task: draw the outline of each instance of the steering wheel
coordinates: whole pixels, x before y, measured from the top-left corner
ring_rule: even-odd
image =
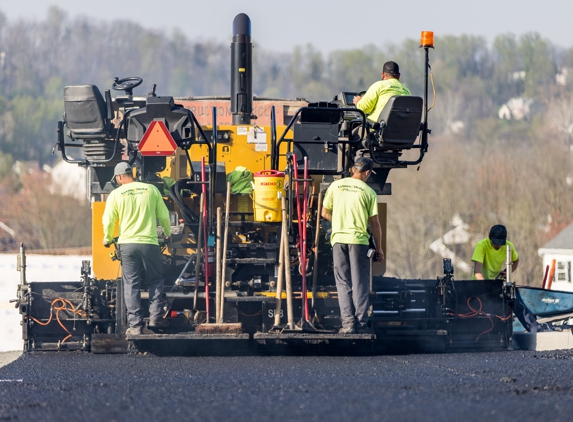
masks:
[[[139,77],[128,77],[120,79],[116,77],[113,82],[112,89],[119,91],[124,91],[126,95],[133,95],[133,89],[138,86],[142,84],[143,80]]]

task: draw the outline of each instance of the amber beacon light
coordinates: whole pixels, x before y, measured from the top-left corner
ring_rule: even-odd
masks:
[[[434,33],[431,31],[423,31],[421,32],[420,43],[420,48],[434,48]]]

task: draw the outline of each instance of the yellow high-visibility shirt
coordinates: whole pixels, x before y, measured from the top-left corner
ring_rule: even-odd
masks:
[[[493,280],[499,274],[506,259],[506,247],[505,245],[496,250],[491,243],[490,239],[486,238],[478,242],[475,247],[471,260],[473,261],[482,263],[482,274],[486,280]],[[513,263],[518,259],[518,255],[512,242],[508,241],[505,243],[511,247],[511,259]],[[476,279],[472,269],[472,279]]]
[[[333,182],[329,187],[325,195],[323,202],[324,208],[332,211],[332,225],[331,244],[339,243],[348,244],[359,244],[368,245],[369,241],[369,236],[367,231],[369,218],[378,214],[377,196],[374,190],[365,183],[360,180],[349,177]]]
[[[171,236],[169,212],[158,189],[153,185],[141,182],[132,182],[121,186],[111,192],[108,197],[102,219],[105,240],[108,244],[112,242],[115,224],[119,219],[119,244],[151,244],[158,245],[157,226],[158,220],[166,236]]]
[[[380,114],[390,97],[397,96],[411,95],[410,90],[397,79],[393,78],[392,79],[382,80],[372,84],[356,106],[366,114],[368,119],[373,123],[376,123]]]

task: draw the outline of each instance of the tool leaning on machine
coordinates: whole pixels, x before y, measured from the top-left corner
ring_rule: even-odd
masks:
[[[231,90],[229,98],[179,98],[157,95],[155,84],[145,97],[133,93],[143,81],[139,77],[115,78],[111,88],[119,93],[113,98],[109,89],[102,94],[96,85],[75,85],[64,88],[64,119],[58,123],[57,149],[66,162],[87,168],[94,226],[92,235],[93,271],[76,282],[21,283],[17,303],[23,318],[24,350],[90,350],[97,353],[140,351],[195,353],[228,352],[252,348],[274,351],[317,349],[329,352],[346,350],[419,351],[497,350],[507,348],[511,337],[511,324],[497,319],[489,331],[490,320],[479,313],[463,319],[459,315],[471,313],[466,304],[469,297],[480,297],[483,313],[507,315],[507,302],[499,293],[502,282],[456,281],[452,273],[437,279],[409,280],[384,277],[385,263],[371,267],[369,323],[374,333],[338,334],[341,325],[328,224],[320,218],[323,194],[333,181],[347,176],[355,161],[364,156],[374,161],[375,172],[367,182],[377,195],[378,213],[384,230],[387,206],[383,197],[392,191],[387,179],[390,170],[419,165],[428,150],[428,94],[429,50],[433,48],[433,33],[423,32],[420,45],[424,58],[424,96],[391,97],[375,125],[367,131],[365,114],[351,103],[356,92],[341,92],[332,101],[272,100],[253,96],[251,22],[246,14],[235,16],[231,49]],[[101,224],[106,199],[112,190],[113,168],[122,161],[135,169],[134,179],[157,186],[169,211],[172,239],[162,249],[165,296],[163,315],[170,325],[159,333],[144,327],[142,333],[126,335],[126,311],[117,252],[113,261],[102,243]],[[57,313],[62,325],[41,325],[49,320],[54,295],[71,305]],[[145,309],[150,293],[143,288],[140,295]],[[248,193],[251,174],[254,189]],[[386,252],[386,238],[379,247]]]

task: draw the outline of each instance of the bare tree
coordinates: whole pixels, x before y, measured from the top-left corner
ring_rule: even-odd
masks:
[[[91,244],[91,212],[89,207],[86,203],[60,193],[50,193],[51,177],[46,173],[37,170],[23,175],[21,179],[22,189],[14,189],[16,180],[9,178],[3,182],[3,199],[0,209],[0,213],[10,227],[16,231],[16,238],[23,242],[31,249],[37,249],[48,250],[75,247],[83,247]]]

